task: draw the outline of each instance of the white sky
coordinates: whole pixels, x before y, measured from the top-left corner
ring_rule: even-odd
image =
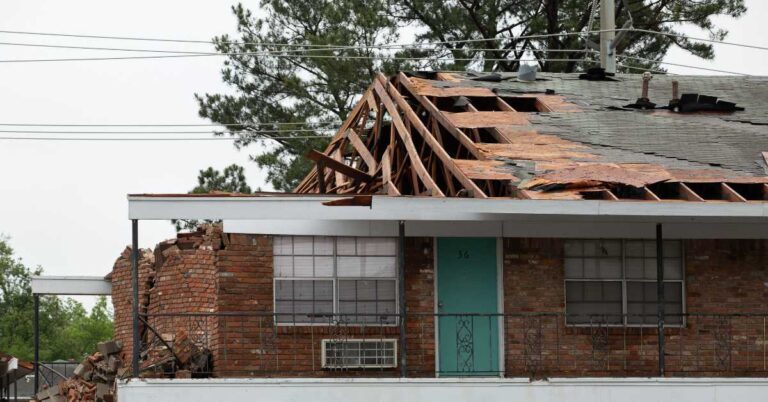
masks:
[[[210,165],[220,169],[234,162],[245,166],[250,186],[266,188],[264,176],[248,158],[247,152],[236,151],[229,141],[191,142],[119,142],[97,143],[71,142],[13,142],[0,140],[0,232],[12,237],[11,244],[27,265],[41,265],[49,275],[103,275],[109,272],[116,257],[130,241],[126,193],[185,192],[195,185],[197,171]],[[120,124],[207,123],[198,117],[193,93],[225,91],[219,77],[221,57],[205,57],[193,59],[13,64],[0,64],[0,122]],[[0,4],[0,29],[122,36],[162,37],[206,40],[217,34],[233,32],[236,24],[226,1],[179,0],[114,2],[99,0],[3,0]],[[673,49],[666,61],[768,76],[768,51],[717,45],[717,60],[707,63]],[[768,12],[768,1],[746,0],[750,11],[740,20],[721,19],[718,23],[731,31],[728,41],[768,46],[764,17]],[[0,41],[13,42],[202,50],[184,45],[0,35]],[[0,59],[93,56],[96,52],[0,46]],[[140,245],[147,248],[175,234],[168,222],[141,222]],[[698,71],[670,66],[670,72],[693,74]],[[245,5],[255,8],[258,1],[245,1]]]

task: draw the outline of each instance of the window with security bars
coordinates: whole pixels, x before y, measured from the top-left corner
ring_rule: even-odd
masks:
[[[322,357],[322,368],[393,368],[397,366],[397,342],[393,339],[371,340],[323,340]]]
[[[657,321],[657,264],[655,240],[566,240],[564,253],[566,316],[567,324],[588,324],[596,322],[619,325],[655,325]],[[665,322],[672,325],[682,325],[684,309],[684,275],[682,241],[668,240],[663,242],[664,289]]]
[[[274,247],[275,309],[277,322],[287,324],[331,324],[336,322],[358,324],[392,324],[396,323],[397,305],[396,239],[388,238],[298,236],[276,236],[273,243]]]

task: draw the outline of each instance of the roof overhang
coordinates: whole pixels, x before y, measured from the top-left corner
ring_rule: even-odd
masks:
[[[538,200],[371,196],[370,205],[324,205],[330,201],[339,200],[340,196],[295,196],[287,195],[261,196],[196,197],[136,195],[129,196],[129,219],[146,220],[191,219],[244,220],[283,220],[382,221],[546,221],[617,221],[662,223],[673,222],[740,223],[768,223],[768,202],[665,202],[582,200]]]
[[[111,281],[103,277],[93,276],[33,276],[31,284],[33,294],[44,295],[94,295],[98,296],[103,295],[107,296],[111,295]]]

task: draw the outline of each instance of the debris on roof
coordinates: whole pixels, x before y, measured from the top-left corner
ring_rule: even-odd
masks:
[[[316,166],[294,192],[351,195],[377,194],[446,197],[469,196],[479,198],[498,197],[552,199],[660,200],[744,202],[768,200],[768,165],[761,151],[768,149],[768,78],[732,77],[641,76],[619,74],[603,82],[590,82],[590,78],[569,74],[542,73],[541,80],[520,83],[510,72],[490,75],[439,73],[399,74],[390,78],[378,75],[326,149],[309,153]],[[629,112],[624,107],[642,81],[642,92],[634,107],[656,108],[652,99],[672,90],[672,103],[680,109]],[[727,102],[709,96],[678,94],[681,87],[688,93],[715,93]],[[691,111],[730,111],[726,113],[687,113]],[[586,73],[600,75],[599,70]]]

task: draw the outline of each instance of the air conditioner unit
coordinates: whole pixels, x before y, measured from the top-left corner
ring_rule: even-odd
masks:
[[[397,340],[393,339],[324,339],[322,342],[322,367],[330,369],[356,369],[379,368],[393,368],[397,367]]]

